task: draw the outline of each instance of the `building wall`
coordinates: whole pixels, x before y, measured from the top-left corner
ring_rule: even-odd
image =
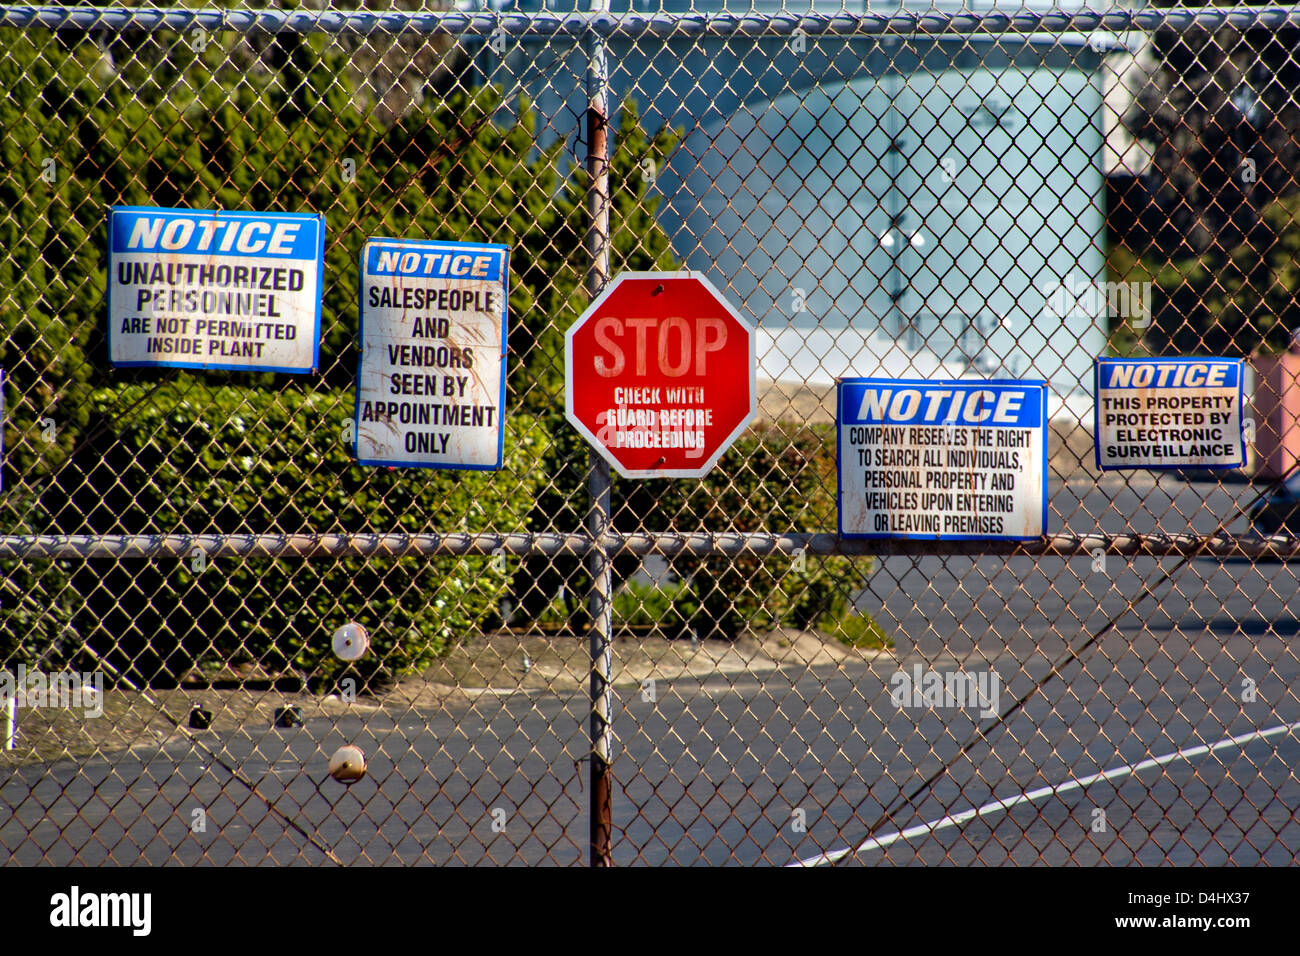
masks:
[[[609,60],[613,103],[632,96],[651,131],[666,123],[684,130],[683,144],[665,169],[654,171],[654,188],[663,198],[659,217],[685,267],[705,272],[761,329],[760,374],[769,379],[826,384],[843,375],[896,374],[1046,377],[1058,399],[1087,400],[1093,358],[1104,349],[1106,317],[1086,290],[1105,279],[1101,54],[1080,37],[819,40],[806,38],[610,41]],[[571,40],[515,48],[482,60],[486,77],[528,95],[542,118],[544,138],[563,137],[578,158],[585,101],[585,57]]]

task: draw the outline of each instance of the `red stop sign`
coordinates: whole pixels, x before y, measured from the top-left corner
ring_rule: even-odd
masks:
[[[755,415],[755,332],[699,272],[637,273],[621,273],[566,333],[566,416],[624,478],[703,477]]]

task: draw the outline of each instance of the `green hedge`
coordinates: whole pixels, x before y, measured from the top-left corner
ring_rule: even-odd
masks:
[[[833,427],[763,422],[743,434],[703,481],[661,483],[668,487],[646,489],[655,499],[646,524],[689,530],[790,533],[836,531],[836,497],[835,432]],[[806,555],[798,566],[790,557],[770,558],[748,557],[677,561],[677,571],[690,579],[700,607],[700,633],[732,638],[746,628],[762,630],[780,626],[831,629],[848,611],[852,595],[863,587],[873,564],[868,558],[820,557]]]
[[[757,424],[741,436],[708,476],[701,480],[631,481],[614,477],[612,510],[615,529],[627,533],[648,530],[708,531],[835,532],[836,524],[835,428],[780,424]],[[853,595],[864,587],[873,562],[868,558],[804,556],[800,566],[789,557],[677,558],[672,568],[680,582],[665,589],[623,588],[616,599],[616,612],[625,623],[658,624],[664,633],[733,638],[746,629],[762,630],[780,626],[836,630],[846,617]],[[590,579],[576,560],[538,559],[516,579],[515,600],[524,618],[553,624],[564,619],[576,631],[588,626],[583,600]],[[586,507],[586,491],[572,479],[586,464],[576,448],[583,442],[568,428],[556,440],[546,471],[570,475],[570,480],[553,482],[540,497],[546,508],[533,516],[540,528],[549,519],[575,528]],[[613,561],[616,588],[627,582],[641,562],[637,557],[622,556]],[[570,603],[560,608],[553,597],[562,585]]]
[[[80,490],[73,490],[67,506],[97,532],[174,534],[315,533],[522,530],[541,478],[533,463],[545,454],[550,440],[536,419],[518,414],[508,420],[504,468],[497,472],[364,468],[352,461],[349,426],[353,411],[351,393],[278,393],[177,381],[151,390],[139,384],[94,392],[94,419],[103,423],[104,436],[78,455]],[[172,682],[196,663],[251,659],[270,671],[290,666],[307,674],[315,688],[331,686],[346,668],[331,655],[330,638],[337,626],[356,620],[370,632],[372,652],[356,673],[365,680],[393,678],[419,669],[494,613],[505,593],[510,571],[489,558],[317,559],[214,558],[201,570],[189,559],[93,563],[74,574],[73,587],[81,598],[76,624],[90,644],[135,678],[157,685]]]
[[[0,669],[13,669],[18,665],[56,665],[72,653],[79,643],[73,623],[74,600],[69,587],[72,561],[27,561],[0,560]],[[11,493],[8,500],[0,501],[0,520],[8,533],[22,535],[37,534],[47,525],[48,517],[33,497]]]

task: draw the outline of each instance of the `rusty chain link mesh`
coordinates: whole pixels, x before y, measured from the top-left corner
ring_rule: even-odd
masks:
[[[1295,352],[1300,239],[1300,9],[835,5],[625,4],[575,13],[546,4],[262,9],[0,8],[0,310],[5,446],[0,511],[0,669],[48,681],[45,698],[17,701],[0,753],[0,860],[16,863],[584,863],[591,860],[592,775],[593,553],[611,561],[613,863],[1280,864],[1300,849],[1295,530],[1280,491],[1293,463]],[[592,258],[593,115],[604,87],[609,105],[609,271],[697,269],[758,327],[759,418],[704,480],[613,481],[608,535],[589,535],[589,448],[564,420],[564,335],[605,277]],[[835,378],[873,375],[1047,379],[1050,428],[1048,537],[1026,545],[839,541],[836,531]],[[106,353],[106,214],[113,205],[323,213],[326,227],[320,366],[313,375],[111,369]],[[511,247],[505,461],[496,473],[360,467],[352,458],[359,248],[369,236],[495,242]],[[1097,472],[1092,451],[1092,362],[1096,355],[1244,355],[1255,372],[1254,453],[1244,472]],[[899,684],[930,674],[968,676],[984,695],[970,707],[897,695]],[[332,635],[350,621],[366,628],[371,650],[351,665],[331,652]],[[368,773],[349,787],[330,776],[329,759],[345,743],[363,750]]]

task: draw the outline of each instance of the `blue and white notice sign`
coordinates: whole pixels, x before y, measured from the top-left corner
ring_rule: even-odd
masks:
[[[325,223],[321,215],[187,210],[116,206],[109,215],[109,342],[111,363],[119,367],[166,367],[310,373],[318,366]]]
[[[1045,533],[1047,508],[1046,479],[1047,442],[1046,383],[1039,381],[942,381],[864,378],[839,380],[838,389],[839,533],[844,538],[982,539],[1030,540]]]
[[[1243,362],[1238,359],[1209,358],[1096,359],[1095,434],[1096,461],[1099,469],[1236,468],[1245,465]]]
[[[361,262],[360,317],[361,349],[357,382],[356,457],[361,464],[485,470],[499,468],[502,462],[505,379],[508,248],[501,245],[405,240],[369,239],[363,248]]]

